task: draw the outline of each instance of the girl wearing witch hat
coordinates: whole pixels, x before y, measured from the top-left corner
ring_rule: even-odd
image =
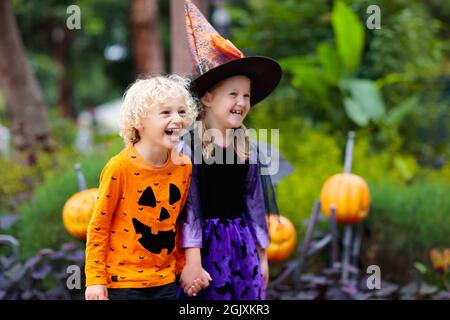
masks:
[[[247,57],[229,41],[222,38],[190,0],[185,0],[186,26],[189,46],[194,62],[192,91],[199,99],[202,110],[200,119],[186,137],[183,152],[191,156],[193,167],[190,189],[181,226],[181,247],[185,248],[186,264],[181,275],[180,283],[184,293],[203,299],[238,300],[243,299],[265,299],[265,291],[268,280],[268,265],[266,252],[269,242],[266,221],[266,211],[263,182],[268,179],[261,179],[261,165],[255,145],[249,142],[248,133],[243,124],[244,119],[252,107],[266,97],[275,89],[281,78],[281,69],[278,63],[268,57]],[[202,284],[205,289],[198,293],[198,289]]]

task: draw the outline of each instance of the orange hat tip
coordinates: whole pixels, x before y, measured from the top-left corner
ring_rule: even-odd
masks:
[[[224,38],[218,34],[213,34],[212,33],[211,38],[216,47],[223,53],[230,58],[243,58],[244,54],[238,49],[234,46],[232,42]]]

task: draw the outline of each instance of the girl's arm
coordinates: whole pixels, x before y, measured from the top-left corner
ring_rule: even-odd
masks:
[[[266,249],[269,245],[269,241],[266,217],[267,212],[266,210],[261,178],[261,164],[258,158],[252,158],[249,167],[246,183],[246,192],[244,198],[246,209],[246,217],[249,223],[252,234],[256,244],[259,248]],[[255,157],[257,153],[251,153],[250,157]]]
[[[203,269],[201,262],[201,255],[200,248],[186,248],[185,253],[186,263],[181,275],[180,279],[180,283],[185,293],[191,296],[196,296],[199,291],[209,286],[209,283],[212,279],[207,271]]]
[[[180,247],[185,249],[185,265],[182,271],[180,279],[180,283],[185,293],[189,295],[196,295],[202,288],[206,288],[211,280],[209,273],[204,270],[202,266],[200,250],[202,246],[202,227],[201,220],[199,215],[198,182],[196,178],[196,170],[195,165],[192,165],[192,175],[190,181],[189,191],[184,206],[180,223]]]
[[[181,227],[180,248],[202,248],[202,226],[200,217],[198,213],[200,205],[199,203],[198,186],[198,182],[196,178],[196,170],[195,165],[192,165],[192,174],[189,180],[189,190],[187,196],[181,215]]]
[[[189,180],[189,188],[181,216],[181,224],[180,228],[181,232],[180,243],[181,248],[202,248],[202,226],[199,211],[200,205],[198,188],[197,169],[194,163],[192,151],[190,147],[190,140],[188,138],[188,142],[184,142],[180,151],[186,156],[191,159],[191,176]],[[191,135],[187,135],[182,139],[186,139]]]
[[[261,163],[255,146],[254,145],[250,152],[251,159],[247,180],[245,200],[246,206],[246,217],[249,223],[251,231],[257,247],[259,260],[262,274],[264,278],[265,284],[267,286],[269,279],[269,269],[266,250],[269,245],[269,237],[266,216],[269,212],[271,206],[267,207],[265,192],[262,181],[263,179],[268,178],[270,183],[270,177],[262,177],[261,172]]]
[[[180,283],[185,293],[191,296],[196,296],[201,289],[209,286],[209,281],[212,280],[208,272],[205,271],[202,266],[201,255],[200,250],[202,246],[202,233],[200,220],[194,216],[192,205],[188,197],[185,206],[184,212],[186,220],[181,222],[181,231],[180,246],[185,249],[185,265],[182,271],[180,279]]]

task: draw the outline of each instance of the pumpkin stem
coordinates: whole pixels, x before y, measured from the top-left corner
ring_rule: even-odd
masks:
[[[301,274],[305,267],[308,256],[308,250],[313,237],[313,233],[315,229],[319,217],[320,209],[320,200],[315,200],[314,204],[308,224],[307,230],[303,241],[298,249],[299,257],[295,265],[294,274],[294,284],[295,292],[299,292],[301,288]]]
[[[356,228],[355,233],[354,240],[353,240],[351,256],[350,264],[358,270],[358,261],[360,253],[362,234],[362,222],[360,222],[354,227]],[[353,287],[356,287],[358,276],[358,272],[353,274],[350,277],[351,283]]]
[[[351,172],[352,160],[353,154],[354,138],[355,136],[354,131],[350,131],[348,134],[348,138],[345,151],[344,171],[345,173],[349,173]]]
[[[330,214],[329,218],[331,231],[331,252],[330,256],[331,260],[331,268],[335,268],[337,263],[338,257],[338,234],[336,218],[336,207],[334,204],[330,206]]]
[[[87,188],[87,184],[85,178],[81,169],[81,165],[78,163],[76,163],[74,167],[75,167],[76,172],[78,181],[79,189],[80,191],[88,189]]]
[[[343,258],[341,273],[341,280],[345,285],[348,281],[348,277],[350,260],[351,243],[352,235],[352,225],[348,223],[345,227],[344,232],[344,238],[343,243],[344,247]]]

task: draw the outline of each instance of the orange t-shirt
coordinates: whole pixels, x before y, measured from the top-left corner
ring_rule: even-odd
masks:
[[[177,164],[175,164],[169,152],[168,161],[162,166],[153,166],[140,157],[133,146],[129,146],[108,161],[101,174],[97,203],[88,228],[86,251],[86,285],[104,284],[109,288],[141,288],[158,286],[174,282],[184,258],[178,248],[176,232],[178,216],[184,205],[187,197],[192,167],[189,157],[178,154]]]

